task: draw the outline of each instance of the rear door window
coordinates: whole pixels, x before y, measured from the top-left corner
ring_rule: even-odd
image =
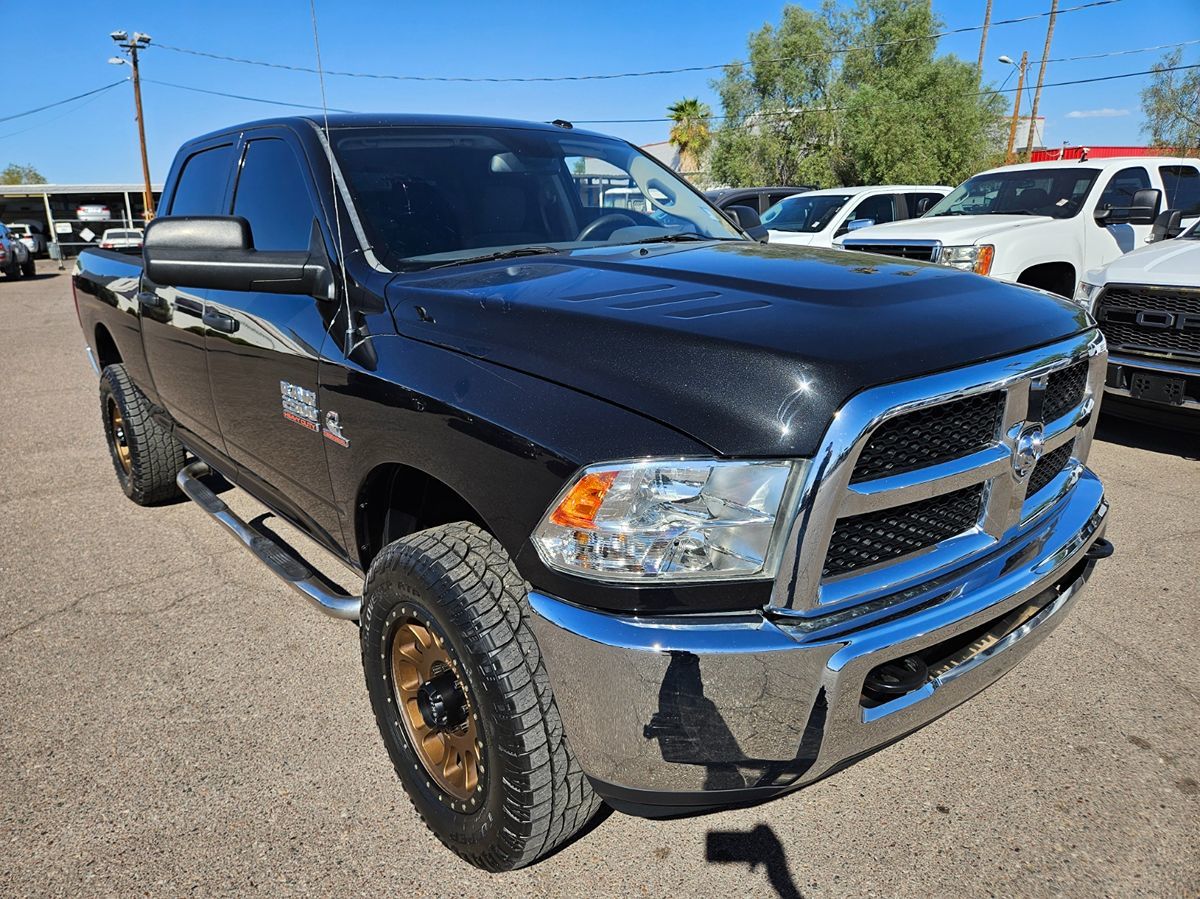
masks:
[[[1200,216],[1200,174],[1194,166],[1176,165],[1174,166],[1161,166],[1159,170],[1164,183],[1165,193],[1165,207],[1171,209],[1179,209],[1184,217]]]
[[[944,194],[931,192],[911,192],[904,195],[907,201],[909,217],[918,217],[934,207],[943,198]]]
[[[177,183],[171,205],[169,215],[221,215],[224,211],[223,205],[233,152],[232,144],[227,144],[201,151],[190,156],[185,162]]]
[[[893,221],[895,219],[893,195],[889,194],[870,196],[860,202],[851,213],[848,220],[870,219],[876,224],[881,224]]]

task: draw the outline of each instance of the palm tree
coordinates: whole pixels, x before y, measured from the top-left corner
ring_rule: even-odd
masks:
[[[694,173],[699,171],[702,158],[713,140],[710,125],[711,110],[708,105],[695,98],[684,98],[668,107],[668,115],[672,123],[669,135],[669,142],[679,151],[681,172]]]

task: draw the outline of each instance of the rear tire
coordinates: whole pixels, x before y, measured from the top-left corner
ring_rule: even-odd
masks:
[[[416,810],[434,835],[461,858],[487,871],[506,871],[528,865],[553,851],[587,823],[601,804],[568,747],[540,652],[529,625],[528,587],[499,542],[475,525],[460,522],[415,533],[387,545],[374,560],[366,580],[360,633],[365,677],[377,723],[397,773]],[[426,711],[447,706],[457,711],[457,725],[436,725]],[[422,691],[437,688],[437,704]],[[470,727],[470,742],[461,742]]]
[[[151,417],[150,404],[130,379],[123,365],[114,363],[103,370],[100,381],[100,401],[105,431],[115,471],[123,492],[135,503],[146,506],[177,499],[181,494],[174,477],[186,463],[186,451],[175,436]]]
[[[22,276],[31,278],[36,276],[36,263],[32,253],[31,252],[26,262],[22,265],[21,270]]]

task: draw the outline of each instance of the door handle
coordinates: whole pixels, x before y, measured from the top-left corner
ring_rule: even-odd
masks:
[[[239,324],[237,320],[233,317],[216,311],[210,308],[206,308],[201,319],[205,325],[219,331],[227,333],[232,333],[238,330]]]
[[[163,300],[161,296],[154,291],[144,290],[137,293],[136,298],[141,306],[157,308],[163,306]]]
[[[204,305],[199,301],[184,297],[180,297],[175,299],[173,304],[175,309],[179,311],[185,311],[195,315],[202,316],[204,312]]]

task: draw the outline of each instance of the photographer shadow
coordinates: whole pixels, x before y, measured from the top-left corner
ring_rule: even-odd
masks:
[[[764,869],[770,884],[780,899],[802,899],[802,895],[791,874],[782,842],[771,827],[761,823],[748,831],[708,831],[706,838],[706,859],[709,863],[722,864],[747,864],[752,872],[761,865]]]

